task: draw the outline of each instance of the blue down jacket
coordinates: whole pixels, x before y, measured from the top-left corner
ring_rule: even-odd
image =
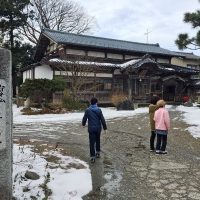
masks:
[[[86,109],[84,116],[82,120],[82,125],[85,126],[88,119],[88,131],[91,132],[101,132],[102,127],[103,125],[103,129],[106,130],[107,128],[105,120],[101,110],[97,105],[91,105],[90,107]]]

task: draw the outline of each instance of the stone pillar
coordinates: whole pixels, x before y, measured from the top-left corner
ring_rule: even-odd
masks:
[[[0,48],[0,199],[5,200],[11,200],[12,198],[12,93],[11,68],[11,52],[8,50]]]

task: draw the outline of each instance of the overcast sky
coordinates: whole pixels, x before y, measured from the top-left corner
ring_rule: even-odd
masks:
[[[191,25],[183,23],[183,17],[185,12],[190,12],[195,11],[200,8],[200,3],[196,0],[128,0],[74,0],[84,7],[88,14],[95,17],[98,27],[94,30],[92,34],[96,36],[117,39],[146,43],[147,41],[147,37],[145,33],[148,29],[150,32],[148,38],[149,43],[159,43],[161,47],[166,48],[172,50],[178,50],[174,42],[177,37],[179,33],[183,33],[187,32],[194,35],[195,31],[192,31]],[[194,51],[195,55],[200,53]]]

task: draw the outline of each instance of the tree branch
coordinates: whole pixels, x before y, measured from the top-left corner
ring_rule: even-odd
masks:
[[[28,20],[28,21],[22,30],[23,30],[23,35],[27,37],[30,41],[35,43],[36,44],[38,42],[39,34],[37,34],[41,32],[41,28],[45,27],[51,29],[65,31],[80,34],[87,32],[93,27],[94,23],[94,18],[87,15],[83,8],[78,5],[78,4],[68,0],[65,1],[61,0],[31,0],[33,7],[29,7],[29,12],[32,8],[34,12],[34,17]],[[28,33],[25,32],[27,31]]]

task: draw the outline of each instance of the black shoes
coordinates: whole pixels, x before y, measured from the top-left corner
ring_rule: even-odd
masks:
[[[167,154],[169,152],[165,151],[157,150],[154,152],[157,154]]]
[[[91,163],[95,163],[95,158],[100,158],[100,154],[101,153],[97,152],[95,157],[91,157],[90,161]]]
[[[155,153],[157,154],[161,154],[161,151],[160,150],[156,150]]]
[[[100,158],[100,153],[96,153],[96,158]]]
[[[91,158],[90,161],[91,163],[95,163],[95,158]]]

